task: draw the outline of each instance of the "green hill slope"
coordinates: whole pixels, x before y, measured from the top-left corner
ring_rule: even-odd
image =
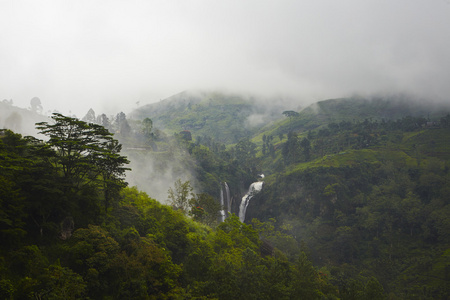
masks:
[[[247,299],[251,298],[320,299],[446,299],[450,297],[448,281],[450,238],[450,118],[448,105],[427,105],[400,99],[338,99],[321,101],[296,113],[282,114],[283,110],[247,97],[208,92],[194,93],[183,93],[133,112],[127,130],[117,132],[134,167],[142,169],[134,175],[142,179],[152,197],[157,191],[148,183],[153,181],[165,191],[164,184],[186,173],[195,176],[195,186],[186,181],[188,194],[194,187],[196,195],[185,196],[175,187],[184,204],[184,213],[162,205],[134,188],[125,188],[108,175],[105,165],[115,156],[104,149],[93,156],[78,155],[68,160],[44,142],[21,137],[5,130],[0,137],[1,167],[0,181],[0,234],[5,242],[0,245],[0,295],[4,298],[50,297],[60,298],[72,289],[74,297],[113,298]],[[232,201],[231,212],[238,215],[240,200],[261,172],[265,174],[263,189],[251,199],[243,225],[235,215],[217,226],[219,192],[225,180],[228,184]],[[61,169],[68,161],[89,172],[77,173],[76,181]],[[140,121],[148,117],[153,120],[153,127]],[[187,134],[176,134],[182,130],[191,130],[193,139]],[[196,220],[212,226],[200,225]]]
[[[281,133],[286,134],[290,131],[304,131],[311,130],[330,123],[351,122],[361,122],[365,120],[378,121],[396,120],[407,116],[427,118],[431,121],[437,121],[447,113],[450,109],[450,103],[430,103],[426,101],[413,100],[405,96],[392,96],[394,97],[352,98],[345,98],[324,100],[310,105],[298,112],[298,116],[290,118],[286,118],[282,121],[262,128],[260,134],[273,135],[275,136]]]
[[[151,118],[153,122],[154,126],[165,130],[172,133],[179,132],[183,130],[187,130],[191,132],[193,136],[206,136],[211,137],[223,143],[235,143],[241,139],[249,136],[260,126],[268,123],[273,120],[281,117],[282,108],[274,105],[269,106],[258,104],[258,100],[254,97],[229,94],[217,92],[183,92],[156,103],[147,105],[137,109],[128,115],[132,118],[137,119]]]
[[[250,182],[260,171],[266,175],[263,191],[251,200],[245,220],[249,224],[253,218],[266,223],[276,219],[275,228],[295,237],[297,244],[309,250],[315,263],[327,270],[343,295],[352,284],[376,278],[393,298],[419,298],[423,299],[444,298],[450,294],[446,286],[447,277],[443,270],[449,266],[448,253],[450,228],[448,222],[450,192],[448,188],[450,159],[450,118],[448,105],[432,105],[409,101],[403,98],[366,100],[353,98],[320,101],[290,116],[268,124],[257,131],[249,131],[247,138],[222,149],[209,140],[197,140],[187,143],[188,153],[198,163],[199,173],[206,172],[213,175],[216,181],[227,181],[233,177],[232,171],[238,168],[246,174],[230,186],[232,196],[239,202]],[[204,114],[214,114],[203,104]],[[276,244],[288,252],[291,246]],[[237,214],[239,209],[237,204],[232,212]],[[207,180],[212,177],[203,177],[198,181]],[[209,124],[201,128],[207,132]],[[274,237],[270,242],[278,243]]]
[[[270,129],[261,132],[251,140],[258,145],[261,170],[266,176],[263,192],[254,197],[247,209],[246,221],[254,218],[265,221],[276,218],[279,228],[284,228],[310,249],[313,259],[318,265],[327,266],[336,280],[375,276],[393,297],[431,299],[448,297],[447,277],[442,270],[450,266],[448,256],[450,229],[448,218],[450,211],[450,167],[450,111],[445,105],[428,109],[422,105],[407,108],[403,112],[399,103],[370,102],[343,99],[323,101],[300,112],[298,116],[271,125]],[[285,134],[282,138],[277,137],[279,133]]]
[[[171,194],[173,201],[171,206],[161,204],[136,188],[126,188],[121,175],[127,160],[119,154],[121,148],[104,128],[57,114],[52,124],[43,123],[39,126],[51,137],[48,142],[23,137],[8,130],[0,130],[0,294],[0,299],[280,299],[335,299],[338,291],[329,281],[326,274],[316,269],[305,254],[294,246],[297,260],[289,260],[283,252],[273,247],[266,239],[276,236],[279,241],[292,243],[293,238],[276,230],[268,223],[257,222],[253,225],[242,224],[237,217],[230,217],[219,225],[214,217],[218,206],[210,196],[205,194],[192,195],[189,182],[180,183]],[[363,294],[371,293],[370,289],[362,289]],[[64,172],[70,165],[72,172]],[[72,151],[60,151],[69,147]]]

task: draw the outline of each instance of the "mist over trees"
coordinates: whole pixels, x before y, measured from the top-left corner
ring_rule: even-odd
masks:
[[[205,126],[189,130],[178,114],[194,109],[194,105],[182,106],[166,124],[180,119],[178,130],[161,130],[150,116],[141,119],[129,118],[123,112],[111,117],[90,110],[82,120],[55,113],[50,120],[36,124],[45,141],[3,130],[0,135],[0,237],[0,295],[4,298],[72,298],[289,299],[403,299],[407,298],[432,299],[448,297],[447,276],[449,195],[449,113],[445,110],[386,118],[386,113],[398,114],[394,101],[392,112],[385,108],[380,116],[374,115],[385,103],[374,101],[358,106],[350,99],[324,101],[289,116],[279,111],[279,119],[258,129],[248,129],[248,135],[231,143],[223,142],[221,135],[230,136],[226,129],[211,129],[214,135],[206,135]],[[238,101],[218,109],[212,96],[210,101],[197,105],[194,110],[206,112],[189,121],[200,125],[210,107],[212,120],[246,108]],[[247,209],[245,223],[240,223],[238,216],[240,200],[250,185],[263,172],[263,190],[254,196]],[[230,189],[231,213],[221,224],[220,190],[226,181]],[[127,182],[136,175],[149,190],[146,194]],[[349,115],[349,108],[359,109],[359,114]],[[149,195],[158,195],[158,202]]]
[[[323,300],[408,299],[450,299],[450,17],[450,0],[344,1],[108,1],[35,1],[0,1],[0,119],[0,299],[226,299],[319,299]]]
[[[236,216],[231,217],[213,232],[194,220],[217,226],[217,202],[207,194],[194,196],[188,182],[175,184],[175,190],[168,194],[183,214],[157,202],[135,188],[126,188],[122,176],[127,160],[119,154],[118,144],[103,127],[54,113],[54,125],[42,121],[37,127],[50,138],[46,143],[30,137],[26,139],[10,131],[2,131],[0,146],[2,157],[7,159],[1,166],[2,170],[0,234],[3,242],[0,247],[2,284],[0,290],[1,295],[7,298],[82,298],[91,297],[146,298],[189,297],[227,298],[239,292],[240,298],[245,299],[252,295],[258,298],[272,298],[281,292],[285,295],[311,295],[315,298],[322,294],[319,290],[328,289],[333,294],[333,288],[322,281],[305,256],[299,265],[289,264],[281,253],[277,257],[261,255],[258,234],[251,226],[240,223]],[[290,269],[286,275],[299,273],[304,278],[303,271],[308,270],[308,285],[303,285],[301,290],[289,288],[297,286],[296,277],[277,278],[281,285],[273,286],[263,283],[273,281],[272,272],[280,264]],[[112,194],[111,183],[115,183],[117,193]],[[186,218],[189,205],[194,207],[188,211],[194,219]],[[243,287],[239,282],[248,282]],[[226,263],[227,269],[221,268]]]

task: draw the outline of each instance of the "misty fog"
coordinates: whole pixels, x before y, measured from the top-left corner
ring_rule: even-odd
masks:
[[[277,118],[284,109],[299,111],[307,105],[325,99],[351,96],[370,97],[377,95],[405,94],[422,102],[449,102],[450,55],[450,2],[442,0],[422,1],[321,1],[220,1],[216,2],[148,1],[124,2],[111,0],[106,7],[102,2],[67,2],[51,1],[41,3],[26,1],[1,1],[0,6],[0,66],[0,99],[9,99],[0,104],[0,126],[25,134],[36,134],[33,124],[46,118],[29,111],[30,99],[37,96],[42,101],[41,114],[49,116],[53,111],[82,118],[91,107],[98,115],[104,113],[111,118],[121,110],[133,119],[133,111],[148,104],[155,103],[184,91],[219,91],[223,93],[240,95],[258,102],[258,107],[247,119],[245,126],[249,128],[261,126]],[[161,166],[151,157],[142,157],[138,150],[123,149],[132,161],[133,173],[128,176],[131,185],[137,184],[144,190],[152,189],[154,196],[162,201],[170,185],[178,178],[193,180],[192,174],[183,170],[175,158],[172,165]],[[12,108],[8,101],[24,109]],[[134,163],[138,157],[141,163]]]
[[[356,1],[244,1],[191,1],[137,1],[133,2],[109,1],[106,7],[103,2],[80,1],[72,2],[49,1],[39,2],[25,1],[1,1],[0,6],[0,63],[2,70],[0,77],[0,98],[13,99],[16,106],[27,107],[30,99],[37,96],[42,100],[44,111],[53,110],[82,117],[89,108],[109,114],[119,111],[130,111],[140,105],[156,102],[187,89],[214,89],[272,97],[277,96],[289,97],[297,103],[310,103],[328,98],[344,97],[356,93],[412,93],[427,99],[448,100],[450,69],[450,3],[444,0]]]

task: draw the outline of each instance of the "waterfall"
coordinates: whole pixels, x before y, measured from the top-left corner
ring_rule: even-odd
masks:
[[[221,207],[219,220],[220,222],[224,222],[225,218],[224,201],[224,195],[222,187],[221,186],[220,195],[220,203]]]
[[[227,213],[231,213],[231,203],[230,192],[228,184],[225,182],[224,181],[225,193],[225,200],[227,207]]]
[[[222,208],[220,211],[220,214],[219,221],[222,222],[226,219],[229,213],[231,213],[231,205],[230,192],[228,184],[224,181],[222,185],[221,183],[220,196],[220,204]]]
[[[251,198],[262,190],[263,184],[262,180],[257,182],[255,182],[250,185],[249,190],[245,196],[243,197],[240,205],[239,218],[242,223],[245,219],[245,215],[247,207]]]

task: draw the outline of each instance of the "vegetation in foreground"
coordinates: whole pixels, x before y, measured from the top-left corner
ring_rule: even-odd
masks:
[[[120,155],[120,146],[104,128],[55,113],[55,124],[39,123],[40,131],[50,137],[47,143],[29,137],[24,138],[10,131],[3,131],[0,141],[2,164],[0,192],[1,206],[0,233],[2,242],[0,248],[0,291],[2,299],[258,299],[320,298],[326,296],[334,298],[338,291],[329,281],[326,274],[315,269],[305,254],[300,251],[295,260],[289,260],[287,256],[262,239],[274,237],[290,242],[292,238],[276,230],[269,224],[256,222],[254,226],[241,223],[235,215],[213,228],[198,222],[216,223],[205,215],[208,211],[189,210],[192,217],[186,216],[187,210],[165,206],[134,188],[127,188],[123,178],[127,159]],[[174,203],[197,205],[207,203],[211,199],[204,195],[191,195],[189,183],[180,182],[170,193]],[[368,282],[364,293],[381,292],[379,284]]]

